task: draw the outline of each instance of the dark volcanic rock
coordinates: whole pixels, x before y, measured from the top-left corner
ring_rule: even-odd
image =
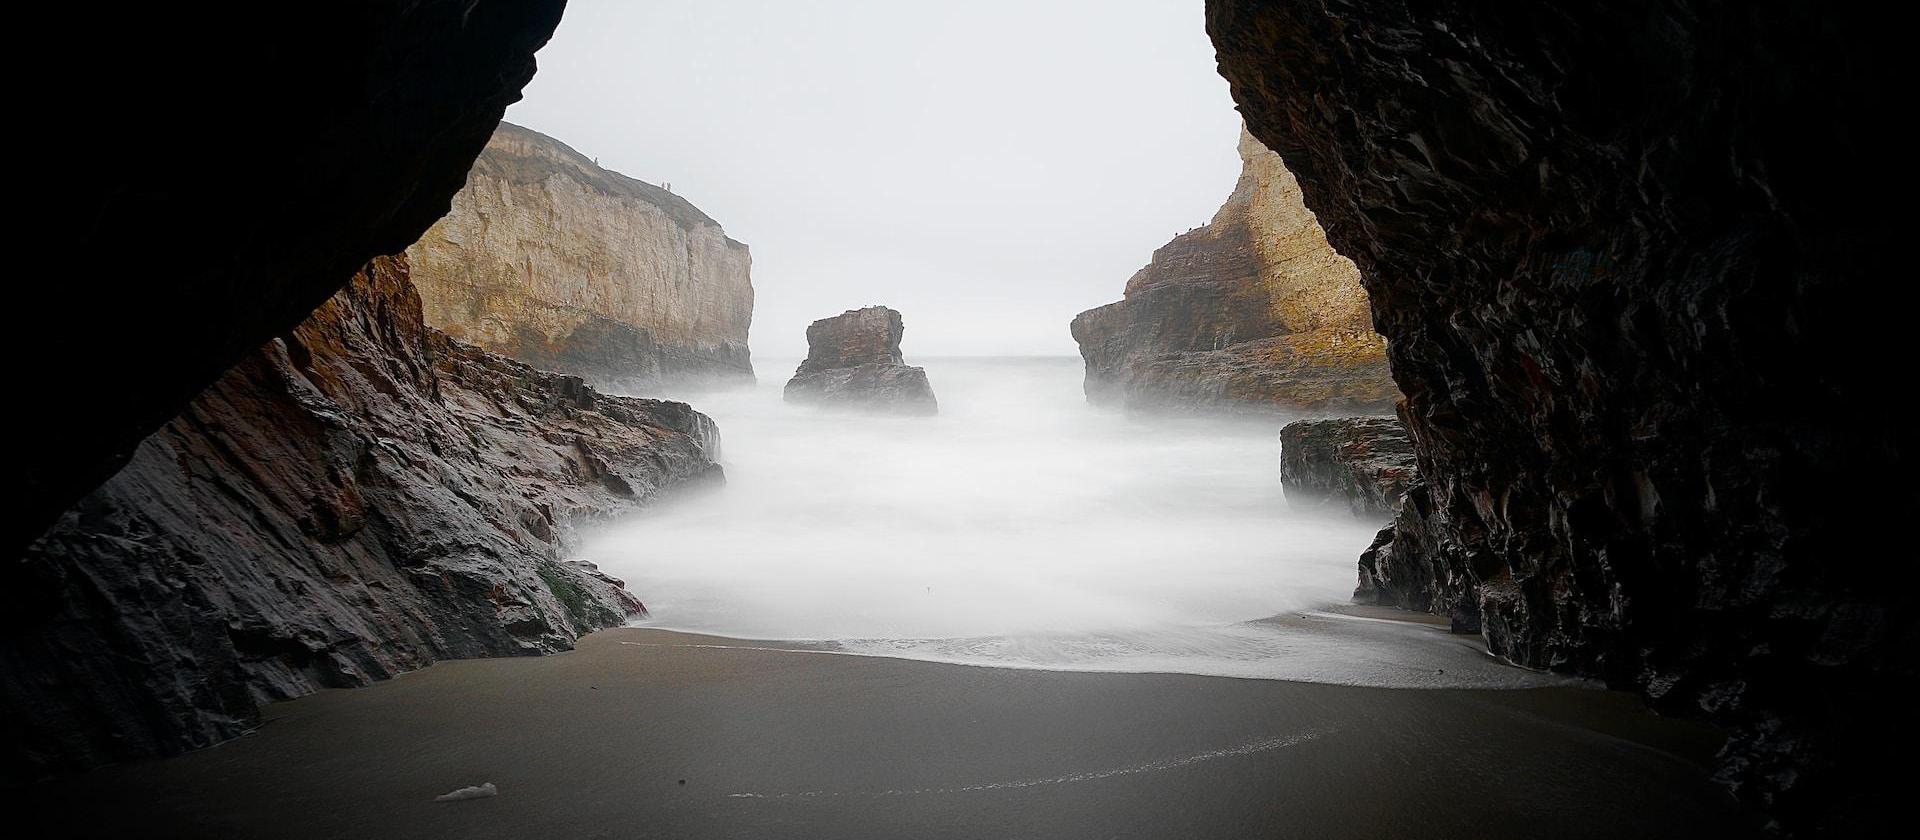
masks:
[[[10,779],[42,769],[175,752],[232,737],[257,724],[260,703],[391,676],[444,658],[543,653],[567,649],[577,636],[644,612],[619,582],[564,557],[574,526],[638,506],[673,484],[718,478],[713,424],[683,404],[602,396],[575,378],[541,372],[426,330],[403,258],[379,258],[296,329],[254,351],[140,446],[128,466],[66,513],[26,554],[19,572],[62,605],[51,620],[0,640],[0,717],[6,721]]]
[[[1410,492],[1390,552],[1375,558],[1396,602],[1443,611],[1457,595],[1478,611],[1491,650],[1523,664],[1597,675],[1642,690],[1662,710],[1709,717],[1732,729],[1720,774],[1788,829],[1858,837],[1891,811],[1913,740],[1904,686],[1915,680],[1917,563],[1888,556],[1885,525],[1916,510],[1910,420],[1895,409],[1893,362],[1912,357],[1904,331],[1862,316],[1891,302],[1900,217],[1872,200],[1907,153],[1888,117],[1907,63],[1900,29],[1864,7],[1710,0],[1576,5],[1360,0],[1327,3],[1209,0],[1208,29],[1251,132],[1283,156],[1336,248],[1359,263],[1399,386],[1425,486]]]
[[[1413,447],[1398,419],[1382,417],[1352,417],[1296,421],[1281,428],[1281,481],[1290,507],[1315,509],[1344,504],[1356,517],[1380,520],[1395,515],[1402,495],[1415,477]]]
[[[900,345],[904,330],[900,312],[876,305],[816,321],[808,327],[809,354],[784,388],[784,398],[791,402],[848,406],[904,414],[937,414],[937,403],[923,368],[904,365]]]
[[[1124,300],[1081,313],[1070,326],[1086,365],[1085,390],[1090,402],[1133,408],[1279,413],[1304,409],[1358,412],[1390,410],[1398,395],[1389,376],[1383,343],[1371,328],[1367,300],[1353,263],[1333,251],[1312,214],[1302,205],[1296,181],[1273,153],[1242,131],[1239,149],[1244,166],[1234,191],[1208,225],[1186,232],[1154,252],[1152,261],[1127,281]]]
[[[76,385],[10,418],[18,431],[16,502],[7,520],[7,548],[14,556],[67,508],[126,462],[136,446],[245,355],[299,323],[374,256],[402,251],[442,214],[505,110],[534,72],[534,55],[560,19],[563,0],[375,0],[342,4],[260,3],[119,4],[108,13],[88,4],[48,4],[25,11],[19,28],[50,54],[86,56],[86,70],[29,89],[20,124],[35,126],[36,165],[22,166],[30,256],[47,261],[13,303],[21,316],[6,331],[5,358],[45,365]],[[31,625],[56,606],[53,596],[6,577],[0,581],[6,623]]]

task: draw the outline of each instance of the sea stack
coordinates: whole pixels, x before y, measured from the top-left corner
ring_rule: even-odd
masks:
[[[809,353],[785,388],[784,397],[788,402],[843,406],[899,414],[931,415],[937,413],[937,403],[923,368],[904,365],[900,344],[904,329],[901,313],[885,306],[870,306],[813,322],[807,329]]]

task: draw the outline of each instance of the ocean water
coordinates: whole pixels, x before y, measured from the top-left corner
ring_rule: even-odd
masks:
[[[795,361],[759,361],[760,385],[684,397],[719,423],[726,487],[673,500],[589,537],[580,554],[621,579],[650,607],[648,626],[752,640],[806,641],[820,650],[1002,667],[1185,673],[1405,687],[1538,685],[1556,680],[1491,661],[1476,642],[1424,626],[1351,617],[1324,610],[1350,599],[1357,557],[1379,526],[1345,516],[1291,511],[1278,484],[1278,419],[1131,416],[1086,404],[1078,358],[937,358],[909,360],[925,367],[941,404],[938,417],[886,417],[786,405],[780,391]]]

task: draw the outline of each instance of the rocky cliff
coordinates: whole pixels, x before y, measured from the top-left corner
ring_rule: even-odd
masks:
[[[205,746],[256,726],[261,703],[331,687],[358,685],[452,657],[541,653],[567,649],[580,634],[623,622],[644,609],[617,581],[564,558],[575,526],[637,506],[675,485],[718,478],[713,424],[683,404],[603,396],[573,377],[541,372],[425,329],[403,258],[378,258],[302,324],[250,354],[138,447],[127,467],[63,515],[26,553],[18,573],[59,604],[51,620],[0,639],[0,714],[9,748],[6,777]]]
[[[450,212],[408,250],[429,323],[453,337],[548,370],[579,375],[596,384],[628,392],[647,392],[666,382],[752,381],[747,341],[754,301],[748,247],[727,237],[719,224],[681,197],[666,190],[605,169],[555,139],[503,122],[474,165]]]
[[[1870,210],[1884,164],[1905,157],[1885,114],[1905,61],[1896,30],[1866,10],[1798,3],[1688,0],[1569,6],[1449,2],[1208,0],[1208,29],[1250,130],[1285,159],[1336,248],[1357,260],[1391,357],[1424,484],[1411,491],[1383,565],[1409,606],[1473,611],[1493,652],[1527,665],[1591,674],[1641,690],[1662,710],[1712,718],[1732,731],[1719,773],[1785,830],[1862,837],[1893,816],[1894,780],[1877,768],[1903,765],[1913,740],[1900,687],[1915,679],[1916,564],[1888,557],[1891,521],[1915,509],[1910,421],[1891,407],[1892,362],[1911,356],[1903,336],[1862,312],[1888,303],[1885,279],[1905,275],[1893,262],[1895,215]]]
[[[17,24],[50,54],[87,55],[87,71],[22,91],[20,123],[37,129],[28,140],[42,164],[21,167],[24,259],[14,309],[20,316],[4,333],[3,357],[57,369],[66,387],[31,411],[15,412],[18,501],[6,522],[6,550],[14,557],[63,511],[125,463],[137,445],[246,354],[300,322],[372,257],[404,250],[441,215],[503,113],[535,71],[534,54],[559,22],[562,0],[376,0],[352,4],[126,4],[107,13],[80,3],[23,8]],[[0,571],[0,624],[29,626],[49,616],[54,598],[12,578]]]
[[[1413,447],[1400,423],[1392,418],[1352,417],[1294,421],[1281,429],[1280,479],[1290,507],[1305,510],[1344,507],[1355,517],[1382,521],[1393,516],[1416,474]]]
[[[1071,325],[1086,365],[1085,392],[1094,402],[1130,406],[1252,410],[1389,411],[1398,394],[1387,372],[1385,347],[1371,326],[1366,297],[1353,264],[1330,248],[1314,216],[1302,205],[1297,182],[1276,155],[1243,131],[1238,147],[1244,165],[1234,192],[1208,225],[1183,234],[1156,251],[1151,262],[1127,281],[1124,300],[1079,314]]]
[[[936,414],[938,405],[923,368],[905,365],[900,345],[905,329],[900,313],[884,306],[873,306],[812,322],[807,331],[809,353],[785,388],[782,396],[789,402],[852,407],[901,414]]]

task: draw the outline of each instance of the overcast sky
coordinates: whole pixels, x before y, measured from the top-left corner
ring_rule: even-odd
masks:
[[[906,355],[1075,354],[1067,324],[1078,311],[1118,299],[1126,279],[1172,236],[1205,222],[1229,193],[1237,173],[1237,117],[1204,32],[1202,0],[975,0],[969,4],[899,0],[572,0],[552,42],[539,53],[540,71],[507,119],[554,136],[609,168],[648,182],[667,182],[751,247],[757,302],[751,341],[756,357],[803,356],[807,323],[870,303],[890,305],[904,313]]]

